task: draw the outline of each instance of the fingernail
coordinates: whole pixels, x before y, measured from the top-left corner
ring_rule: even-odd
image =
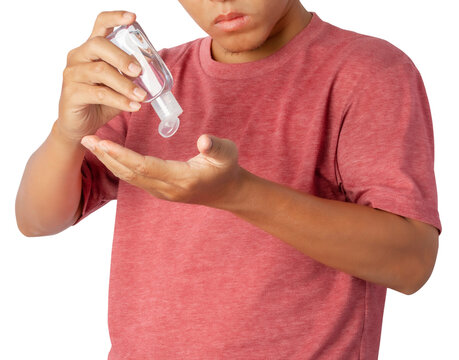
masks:
[[[141,71],[141,67],[135,63],[130,63],[130,65],[128,67],[129,71],[130,71],[135,75],[137,76],[140,72]]]
[[[92,151],[93,151],[95,147],[94,146],[93,142],[86,138],[84,138],[81,140],[81,144],[88,149]]]
[[[129,104],[131,108],[131,109],[136,110],[140,109],[141,105],[137,102],[133,102],[133,101]]]
[[[123,17],[127,19],[131,19],[132,18],[134,14],[130,12],[125,12],[123,15]]]
[[[109,151],[108,146],[107,148],[106,144],[102,143],[99,143],[98,146],[102,151],[107,152]]]
[[[145,99],[143,98],[145,97],[147,93],[143,89],[136,87],[134,90],[134,92],[135,96],[139,98],[139,100]]]
[[[207,150],[210,150],[212,147],[213,143],[211,138],[209,137],[205,138],[207,139],[206,142],[206,146]]]

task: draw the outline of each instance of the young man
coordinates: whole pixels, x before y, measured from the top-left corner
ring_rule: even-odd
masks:
[[[404,53],[386,41],[337,28],[304,9],[299,0],[260,0],[206,1],[181,0],[182,5],[209,36],[160,52],[175,78],[174,94],[184,110],[177,134],[166,140],[157,135],[158,118],[149,104],[139,105],[145,94],[130,81],[140,73],[135,60],[104,39],[116,25],[133,23],[135,15],[118,11],[99,14],[89,41],[69,52],[57,119],[47,140],[30,158],[17,196],[18,228],[29,237],[56,233],[77,222],[112,199],[117,199],[117,214],[112,256],[109,302],[110,359],[377,359],[386,287],[411,295],[427,281],[435,262],[441,224],[438,215],[433,160],[433,135],[429,106],[421,78],[414,64]]]

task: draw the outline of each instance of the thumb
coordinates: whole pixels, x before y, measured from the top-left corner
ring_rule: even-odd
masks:
[[[237,160],[238,153],[236,144],[230,140],[226,139],[222,139],[211,135],[201,135],[197,142],[197,146],[200,153],[208,157],[210,157],[220,162],[226,162],[230,161]]]

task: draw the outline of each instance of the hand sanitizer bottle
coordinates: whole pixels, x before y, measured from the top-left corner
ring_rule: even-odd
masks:
[[[178,116],[184,112],[171,91],[173,84],[173,80],[169,70],[151,43],[138,23],[135,22],[130,25],[123,25],[118,27],[110,34],[106,38],[130,55],[134,55],[142,67],[142,73],[132,81],[145,90],[147,95],[143,102],[150,102],[161,121],[158,130],[161,136],[166,138],[174,135],[180,124]]]

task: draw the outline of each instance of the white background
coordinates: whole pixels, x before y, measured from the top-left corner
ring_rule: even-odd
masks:
[[[130,1],[106,0],[53,1],[49,0],[37,1],[9,1],[2,6],[1,63],[1,98],[3,138],[0,144],[1,161],[0,244],[0,359],[8,360],[45,359],[106,359],[110,346],[107,324],[107,303],[111,248],[116,203],[108,204],[75,227],[51,237],[26,238],[17,230],[14,215],[14,200],[23,169],[30,155],[44,140],[57,116],[62,77],[68,51],[82,44],[90,35],[96,15],[103,10],[129,10],[136,13],[139,21],[157,49],[174,46],[205,35],[176,1],[141,1],[134,5]],[[456,205],[459,201],[457,187],[458,154],[457,143],[459,90],[457,13],[453,9],[454,0],[433,1],[389,0],[378,2],[363,0],[302,0],[306,8],[317,13],[323,20],[343,28],[385,39],[404,51],[414,62],[423,77],[432,110],[436,149],[436,172],[439,197],[439,209],[444,230],[440,238],[440,249],[435,270],[429,282],[416,294],[408,296],[388,290],[379,359],[459,359],[458,339],[459,303],[457,256],[459,249]]]

